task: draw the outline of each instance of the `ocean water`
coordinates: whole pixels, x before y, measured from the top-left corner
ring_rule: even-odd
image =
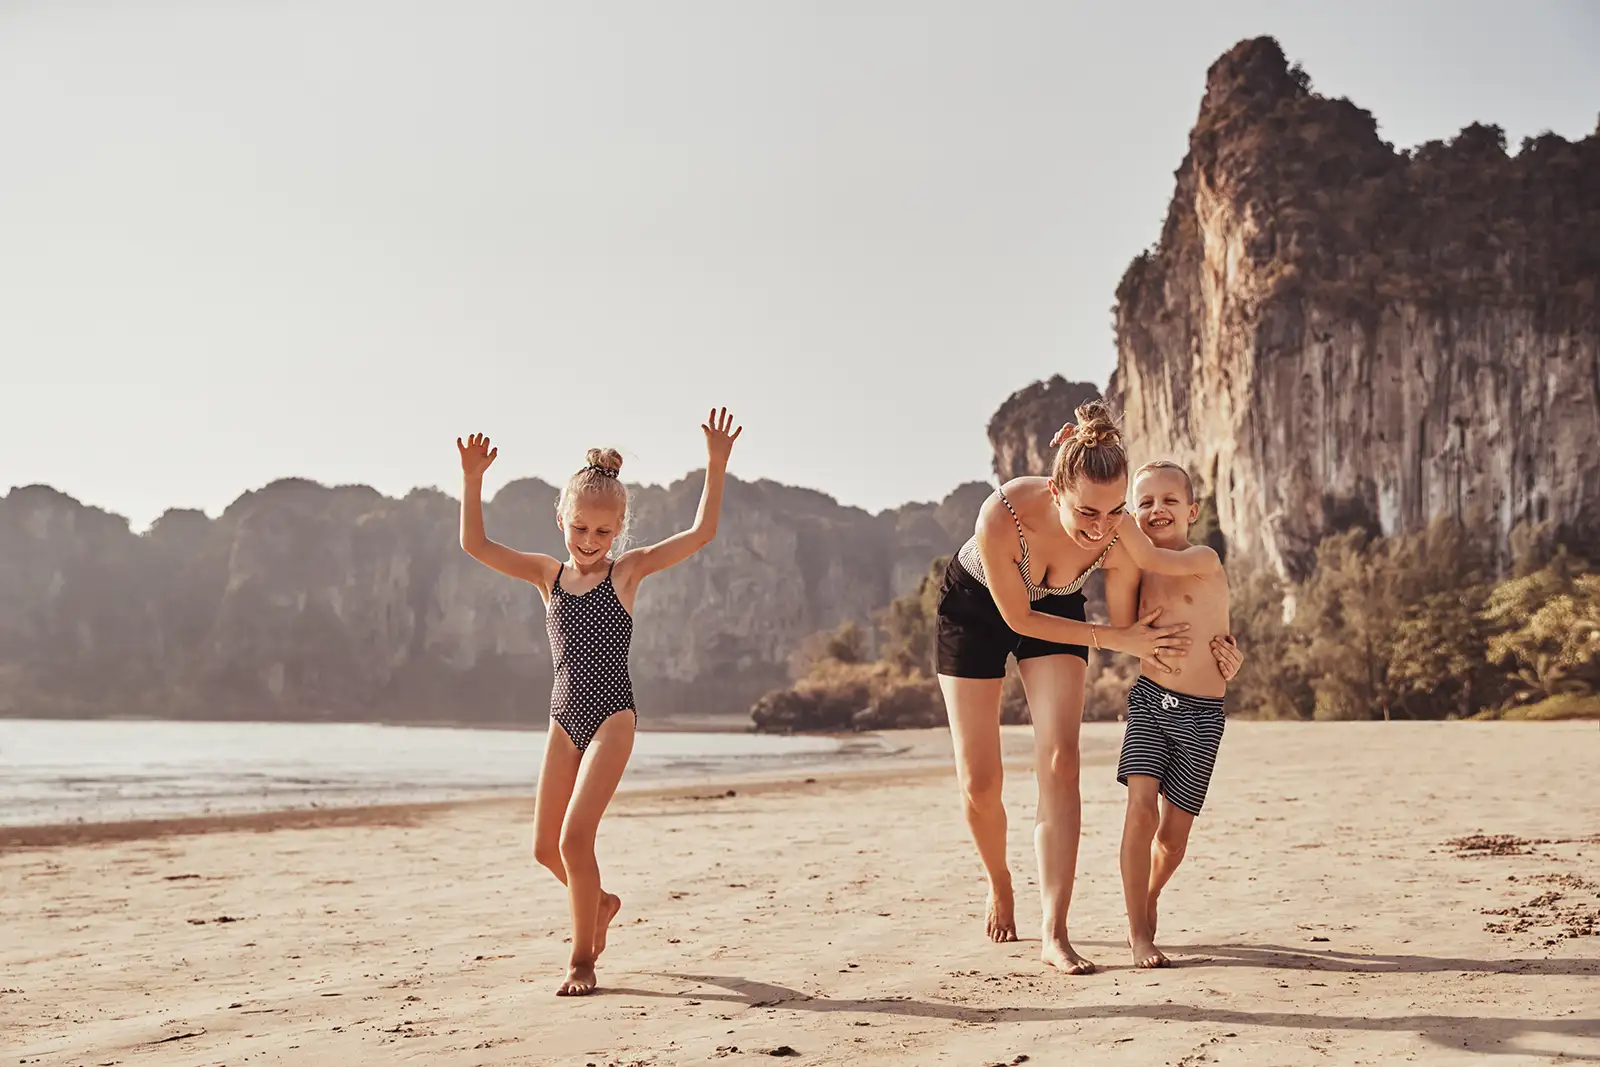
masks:
[[[0,720],[0,825],[44,825],[325,806],[451,799],[496,794],[532,794],[547,734],[542,731],[430,728],[337,723],[230,723],[108,720]],[[876,754],[886,747],[869,738],[784,737],[742,733],[639,733],[623,788],[797,774]]]

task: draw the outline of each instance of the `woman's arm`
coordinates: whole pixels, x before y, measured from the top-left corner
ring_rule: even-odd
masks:
[[[560,564],[558,560],[543,554],[519,552],[490,540],[486,535],[483,517],[481,495],[483,474],[498,454],[497,447],[491,450],[489,439],[482,434],[473,434],[465,444],[459,437],[457,442],[463,469],[463,488],[461,508],[460,539],[462,548],[473,558],[499,572],[534,584],[547,594]]]
[[[980,513],[977,535],[979,552],[991,595],[1006,624],[1017,633],[1057,643],[1083,645],[1153,659],[1157,653],[1183,656],[1192,639],[1181,635],[1189,625],[1152,626],[1159,611],[1127,624],[1106,626],[1063,618],[1034,611],[1018,566],[1016,527],[995,496],[990,498]]]
[[[635,583],[647,576],[680,563],[711,542],[716,535],[727,466],[733,443],[742,431],[742,427],[733,428],[733,420],[723,408],[720,412],[714,409],[702,429],[706,435],[708,462],[701,500],[693,526],[656,544],[624,553],[617,565],[626,569],[628,580]]]

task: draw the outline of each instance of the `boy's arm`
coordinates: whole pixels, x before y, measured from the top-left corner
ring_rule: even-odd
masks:
[[[1208,576],[1222,573],[1221,559],[1212,548],[1202,545],[1191,545],[1183,550],[1158,549],[1140,527],[1132,514],[1125,514],[1118,531],[1118,544],[1122,546],[1136,569],[1154,573],[1179,576],[1190,575]]]

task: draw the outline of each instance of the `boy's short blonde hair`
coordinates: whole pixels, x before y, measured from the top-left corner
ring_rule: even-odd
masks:
[[[1149,462],[1142,465],[1134,473],[1135,482],[1140,474],[1153,470],[1175,470],[1183,477],[1187,499],[1192,505],[1195,501],[1191,477],[1185,468],[1177,462],[1163,459]]]

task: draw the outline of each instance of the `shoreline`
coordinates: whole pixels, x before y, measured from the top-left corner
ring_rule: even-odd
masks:
[[[532,783],[483,794],[419,800],[323,802],[250,810],[179,814],[169,816],[0,825],[0,853],[235,832],[269,833],[280,830],[414,825],[426,819],[456,811],[500,808],[519,811],[531,821],[536,786]],[[953,771],[946,727],[894,733],[919,735],[908,744],[890,745],[871,733],[839,735],[842,751],[823,764],[799,764],[782,770],[726,771],[706,777],[634,781],[624,778],[612,806],[661,799],[715,799],[727,795],[761,795],[802,789],[824,782],[832,786],[877,785],[899,778],[919,777]],[[868,751],[851,753],[852,740]],[[1026,727],[1005,727],[1009,731],[1030,730]]]
[[[531,821],[536,782],[462,795],[419,799],[314,800],[273,807],[149,816],[28,823],[0,823],[0,853],[241,832],[259,833],[351,827],[411,826],[452,812],[503,808]],[[614,811],[630,803],[677,799],[700,800],[797,792],[814,785],[869,787],[954,774],[954,758],[948,726],[899,730],[779,735],[830,738],[841,742],[841,751],[825,762],[741,773],[725,769],[714,774],[639,781],[624,777],[611,806]],[[1495,720],[1321,722],[1230,720],[1230,725],[1284,732],[1403,728],[1407,726],[1517,731],[1572,727],[1578,723]],[[1122,723],[1093,720],[1084,724],[1080,742],[1082,767],[1115,765]],[[1008,775],[1033,772],[1032,726],[1024,724],[1001,726],[1003,762]]]
[[[392,728],[436,729],[542,733],[548,729],[548,716],[538,717],[532,722],[476,721],[444,719],[426,719],[282,717],[276,718],[163,716],[151,714],[106,715],[54,714],[31,711],[26,713],[0,712],[0,725],[12,721],[146,723],[212,725],[370,726]],[[758,733],[748,716],[666,714],[639,717],[639,733],[721,733],[739,735]],[[825,731],[809,736],[832,736]]]

